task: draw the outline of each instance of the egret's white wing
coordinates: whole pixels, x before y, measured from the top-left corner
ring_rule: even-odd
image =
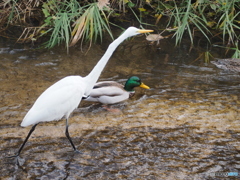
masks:
[[[62,118],[64,116],[68,117],[73,110],[78,106],[81,100],[85,90],[86,86],[86,84],[83,78],[79,76],[69,76],[62,79],[51,86],[42,93],[28,112],[23,120],[21,124],[23,127],[40,122],[47,121],[58,120]]]

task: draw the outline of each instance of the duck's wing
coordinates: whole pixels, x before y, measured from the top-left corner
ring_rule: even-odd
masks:
[[[90,94],[91,97],[108,96],[118,96],[124,93],[125,91],[123,87],[124,86],[116,82],[112,81],[103,81],[105,82],[100,82],[96,83],[92,90]]]
[[[96,84],[92,90],[89,97],[86,99],[85,99],[86,101],[99,102],[105,104],[114,104],[125,100],[129,98],[129,92],[128,92],[124,90],[124,86],[116,82],[112,81],[106,81],[97,83]]]

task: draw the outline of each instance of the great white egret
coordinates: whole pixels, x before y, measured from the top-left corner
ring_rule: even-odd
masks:
[[[105,81],[96,83],[91,92],[88,98],[84,99],[86,101],[99,102],[103,104],[113,104],[126,100],[134,95],[135,91],[134,90],[135,87],[141,87],[146,89],[150,89],[148,86],[143,83],[142,83],[140,78],[136,76],[131,76],[126,82],[124,86],[114,81]]]
[[[101,73],[112,54],[117,47],[122,42],[127,38],[138,34],[143,33],[153,32],[153,30],[143,30],[133,27],[129,27],[125,32],[110,44],[106,52],[93,69],[86,77],[77,76],[68,76],[60,80],[48,88],[40,95],[26,115],[23,120],[21,124],[22,127],[33,125],[23,143],[20,147],[16,155],[9,157],[18,157],[20,154],[24,146],[35,129],[38,123],[42,122],[58,120],[62,119],[64,116],[66,119],[66,125],[65,134],[73,148],[76,152],[76,148],[69,135],[68,128],[68,119],[73,110],[77,108],[82,98],[88,97],[94,85],[97,81]]]

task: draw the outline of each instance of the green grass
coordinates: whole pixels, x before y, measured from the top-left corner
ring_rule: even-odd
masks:
[[[93,41],[95,42],[98,38],[102,39],[104,30],[109,33],[109,35],[113,38],[109,25],[107,16],[104,11],[104,10],[99,8],[97,3],[92,3],[88,5],[83,6],[79,6],[79,4],[77,1],[73,0],[69,3],[65,1],[60,7],[56,5],[56,0],[49,1],[55,3],[46,3],[43,10],[46,16],[46,20],[44,26],[52,26],[46,33],[51,33],[49,41],[45,43],[45,47],[51,48],[58,44],[65,43],[67,50],[71,46],[75,45],[80,39],[90,42],[90,47]]]
[[[78,41],[78,40],[82,38],[82,40],[84,39],[91,42],[90,43],[90,45],[92,41],[96,41],[98,37],[102,40],[103,36],[103,30],[106,30],[112,38],[113,40],[113,38],[109,25],[108,21],[107,16],[104,12],[104,11],[99,9],[97,5],[97,3],[92,3],[89,7],[85,9],[84,13],[78,18],[71,33],[72,38],[71,41],[70,46],[71,46],[75,45]]]

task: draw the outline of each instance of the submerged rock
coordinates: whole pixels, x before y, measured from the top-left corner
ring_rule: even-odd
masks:
[[[215,65],[219,68],[225,70],[233,72],[238,73],[240,72],[240,59],[234,58],[230,58],[228,59],[218,59],[215,61],[211,61],[211,63]]]
[[[146,40],[151,41],[158,41],[165,38],[166,37],[164,37],[159,34],[151,34],[147,36],[146,39]]]

